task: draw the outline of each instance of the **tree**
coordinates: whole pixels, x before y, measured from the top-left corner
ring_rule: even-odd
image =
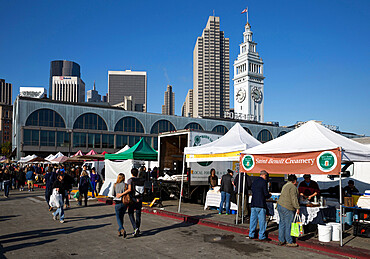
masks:
[[[11,158],[10,157],[12,153],[12,143],[10,142],[6,142],[2,144],[1,147],[1,151],[2,155],[6,156],[7,158]]]

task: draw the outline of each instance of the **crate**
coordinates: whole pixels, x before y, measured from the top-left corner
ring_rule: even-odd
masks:
[[[370,238],[370,223],[354,222],[353,225],[353,234],[354,236],[365,237]]]
[[[354,201],[353,197],[344,197],[344,206],[349,207],[354,207]]]

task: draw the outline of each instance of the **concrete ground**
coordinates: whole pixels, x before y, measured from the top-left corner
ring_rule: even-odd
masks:
[[[135,238],[130,235],[126,240],[117,236],[117,225],[113,206],[108,206],[96,201],[89,201],[89,207],[77,207],[76,202],[72,202],[72,208],[67,210],[64,224],[54,221],[43,198],[44,190],[37,190],[33,193],[25,192],[11,191],[10,198],[0,198],[0,258],[19,258],[27,256],[29,258],[95,258],[99,257],[120,258],[242,258],[248,256],[267,258],[284,258],[288,256],[292,258],[327,258],[331,255],[300,247],[296,248],[280,247],[273,243],[264,243],[252,240],[247,240],[244,235],[194,224],[190,224],[154,215],[143,213],[142,218],[142,236]],[[130,234],[133,232],[126,214],[125,219],[125,227]],[[174,206],[167,205],[166,210]],[[188,205],[184,205],[184,211]]]

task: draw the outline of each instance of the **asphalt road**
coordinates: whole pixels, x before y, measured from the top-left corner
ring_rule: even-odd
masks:
[[[125,239],[117,236],[117,225],[113,206],[104,205],[95,201],[90,201],[88,207],[77,207],[76,201],[72,203],[72,208],[65,212],[65,224],[53,220],[51,215],[43,198],[43,191],[39,190],[30,193],[26,192],[11,191],[9,199],[0,198],[0,258],[19,258],[27,256],[27,258],[136,258],[244,258],[248,257],[271,258],[328,258],[327,254],[319,254],[313,251],[302,248],[295,248],[281,247],[271,243],[263,243],[252,240],[248,240],[242,235],[198,225],[192,225],[159,216],[142,213],[142,236],[136,238],[131,235],[133,231],[127,215],[125,215],[125,228],[130,235]]]

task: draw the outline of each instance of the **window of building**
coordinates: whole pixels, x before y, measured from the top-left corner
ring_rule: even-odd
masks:
[[[281,131],[278,135],[278,137],[285,135],[287,132],[285,131]]]
[[[88,148],[101,148],[101,134],[88,134]]]
[[[73,147],[84,148],[86,148],[86,135],[88,134],[79,132],[74,132],[73,135]]]
[[[31,146],[38,146],[39,144],[39,130],[33,130],[25,129],[23,132],[24,137],[23,138],[24,145]]]
[[[73,128],[76,129],[82,129],[101,130],[107,130],[107,126],[105,122],[99,115],[92,113],[85,113],[77,118],[74,124]]]
[[[252,137],[253,135],[250,129],[246,127],[243,127]]]
[[[154,124],[151,129],[151,134],[158,134],[164,132],[171,131],[175,131],[176,129],[172,123],[166,120],[160,120],[155,123]]]
[[[60,147],[69,147],[69,133],[67,132],[62,132],[58,131],[57,134],[57,146]]]
[[[40,136],[40,145],[43,146],[55,146],[55,131],[48,131],[42,130]]]
[[[204,130],[202,126],[200,124],[196,123],[190,123],[186,125],[185,128],[186,129],[202,130]]]
[[[52,127],[56,127],[65,128],[65,123],[62,117],[56,112],[52,110],[48,109],[39,109],[30,114],[27,119],[26,122],[25,126],[37,126]]]
[[[126,146],[127,144],[128,146],[128,138],[127,140],[128,136],[126,135],[116,135],[116,148],[119,149],[120,149]]]
[[[219,125],[215,127],[212,129],[212,132],[216,132],[225,134],[226,132],[227,134],[228,130],[225,126],[221,125]]]
[[[103,150],[105,148],[112,148],[113,150],[114,146],[114,135],[102,134],[102,146]]]
[[[268,142],[269,141],[273,139],[273,137],[270,131],[269,131],[265,129],[260,131],[257,137],[257,141],[258,140],[262,143]]]
[[[144,133],[144,129],[141,122],[137,119],[133,117],[125,117],[121,119],[120,119],[115,126],[114,132],[115,131],[129,132]]]

